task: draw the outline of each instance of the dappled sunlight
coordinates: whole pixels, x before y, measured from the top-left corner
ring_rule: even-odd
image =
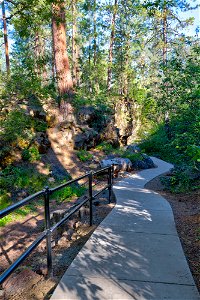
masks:
[[[99,227],[95,231],[72,263],[56,290],[59,294],[71,299],[88,299],[92,300],[113,299],[135,299],[139,300],[156,299],[163,299],[163,295],[170,299],[181,299],[175,296],[180,294],[179,287],[187,286],[185,292],[191,295],[187,288],[191,282],[191,275],[185,262],[181,246],[176,231],[172,212],[170,207],[166,200],[157,193],[144,188],[136,183],[138,179],[145,184],[146,179],[139,175],[136,179],[126,179],[118,182],[114,189],[117,203],[111,213],[104,219]],[[51,299],[63,299],[64,297],[56,297],[56,292]]]
[[[134,216],[140,216],[144,218],[149,221],[152,221],[151,214],[145,209],[140,210],[135,207],[125,206],[120,205],[116,205],[117,214],[118,213],[122,213],[127,215],[128,214],[132,214]],[[139,209],[139,204],[138,207]],[[137,203],[136,201],[135,203]]]
[[[152,194],[158,195],[160,194],[154,191],[150,190],[144,188],[132,187],[131,186],[127,188],[126,186],[116,186],[115,184],[114,189],[115,190],[120,191],[124,191],[124,190],[128,191],[139,192],[139,193]]]

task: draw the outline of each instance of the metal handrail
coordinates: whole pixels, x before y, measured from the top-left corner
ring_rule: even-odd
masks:
[[[93,215],[92,202],[99,194],[108,189],[109,193],[109,204],[111,200],[112,185],[113,177],[113,165],[105,168],[98,170],[95,172],[91,172],[72,180],[66,182],[56,187],[52,188],[46,187],[45,189],[27,197],[24,199],[0,211],[0,219],[11,213],[21,207],[38,198],[42,196],[44,197],[45,223],[45,229],[33,243],[28,247],[24,253],[9,266],[0,276],[0,284],[2,284],[14,271],[32,252],[46,237],[47,261],[48,277],[52,276],[53,265],[52,262],[52,255],[51,236],[54,231],[64,223],[76,212],[87,202],[89,201],[90,205],[90,227],[93,223]],[[50,220],[50,195],[54,192],[87,177],[88,177],[89,186],[89,190],[88,197],[72,208],[69,211],[61,220],[52,226],[51,227]],[[108,177],[108,184],[101,190],[94,195],[93,194],[93,189],[92,184],[94,176],[107,171]]]

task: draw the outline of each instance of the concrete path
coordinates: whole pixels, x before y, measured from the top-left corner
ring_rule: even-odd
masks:
[[[144,185],[150,180],[159,175],[169,170],[173,166],[158,159],[153,160],[159,168],[145,170],[140,172],[118,182],[114,187],[117,203],[115,207],[112,211],[104,220],[84,246],[66,272],[50,299],[75,299],[88,300],[129,299],[144,300],[149,299],[160,300],[164,299],[173,300],[196,300],[200,298],[185,258],[176,230],[172,211],[170,206],[166,200],[158,194],[149,190],[144,189]]]

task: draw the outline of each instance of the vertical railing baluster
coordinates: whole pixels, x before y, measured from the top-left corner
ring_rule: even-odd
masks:
[[[111,198],[112,188],[112,166],[110,166],[108,170],[108,185],[109,197],[108,195],[109,204],[111,202]]]
[[[50,207],[49,209],[50,192],[49,187],[46,187],[45,190],[44,198],[45,202],[45,228],[47,231],[46,241],[47,257],[47,261],[48,277],[51,277],[52,275],[52,255],[51,238],[51,234],[50,227],[51,229],[50,220]]]
[[[89,195],[90,211],[90,226],[94,225],[93,224],[93,208],[92,204],[93,200],[93,194],[92,187],[93,175],[91,171],[89,174]]]

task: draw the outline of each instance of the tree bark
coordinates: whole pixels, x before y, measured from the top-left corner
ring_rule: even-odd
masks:
[[[73,66],[72,70],[73,78],[73,84],[79,86],[80,84],[79,67],[78,61],[79,57],[79,47],[78,47],[76,39],[77,39],[77,15],[76,4],[77,0],[72,0],[72,16],[73,20],[72,31],[72,56]]]
[[[65,95],[69,97],[71,97],[73,93],[73,83],[70,69],[68,56],[67,53],[65,23],[65,5],[64,1],[60,0],[55,3],[52,4],[52,22],[53,44],[53,49],[55,66],[58,91],[61,97]]]
[[[115,37],[115,24],[117,9],[117,0],[115,0],[114,5],[114,9],[111,24],[111,32],[110,41],[109,52],[108,63],[107,80],[107,90],[110,91],[111,89],[112,71],[113,52],[114,41]]]
[[[166,66],[167,62],[167,9],[166,5],[163,9],[163,29],[162,27],[163,34],[162,32],[163,38],[163,50],[162,48],[163,56],[163,66]]]
[[[2,11],[3,27],[3,34],[4,38],[5,50],[6,66],[7,73],[9,76],[10,72],[10,64],[9,51],[8,38],[7,27],[6,18],[5,5],[3,0],[2,3]]]
[[[93,29],[94,39],[93,48],[94,52],[93,61],[94,66],[96,66],[97,60],[97,42],[96,40],[97,36],[96,21],[96,0],[94,0],[93,16]]]

